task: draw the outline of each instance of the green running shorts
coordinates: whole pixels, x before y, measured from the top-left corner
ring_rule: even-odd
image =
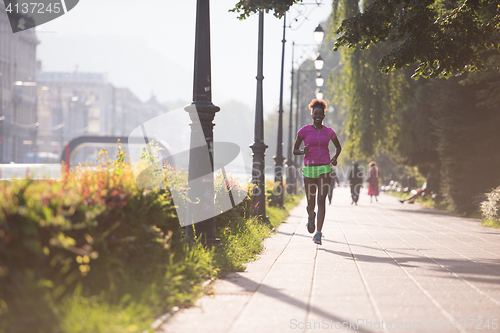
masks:
[[[320,174],[330,173],[332,169],[331,168],[330,164],[326,165],[310,166],[304,166],[302,169],[303,176],[309,178],[318,178]]]

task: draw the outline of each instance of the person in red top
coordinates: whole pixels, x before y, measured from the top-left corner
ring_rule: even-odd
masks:
[[[374,195],[376,200],[378,203],[379,188],[379,184],[380,172],[376,165],[376,161],[371,161],[369,164],[368,178],[369,182],[368,195],[370,195],[370,202],[372,202],[372,199]]]
[[[321,100],[313,99],[309,105],[313,124],[304,126],[298,131],[293,152],[294,155],[305,155],[302,171],[304,178],[304,186],[306,191],[308,220],[307,226],[309,233],[314,233],[315,229],[315,217],[316,195],[318,208],[317,221],[317,231],[313,238],[314,243],[321,245],[322,229],[325,216],[325,203],[331,181],[330,174],[332,170],[330,164],[336,166],[338,157],[341,151],[341,146],[335,132],[330,128],[323,125],[327,105],[325,101]],[[331,141],[337,149],[335,154],[331,159],[328,147]],[[303,141],[304,143],[304,150],[299,149]]]

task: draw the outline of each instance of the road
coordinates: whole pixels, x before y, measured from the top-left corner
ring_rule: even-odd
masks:
[[[226,332],[230,333],[251,332],[467,332],[500,332],[500,230],[482,227],[479,220],[460,217],[414,204],[400,204],[396,198],[382,194],[378,203],[370,203],[367,194],[363,192],[358,206],[351,205],[348,188],[336,188],[325,222],[323,245],[315,245],[306,229],[305,199],[291,211],[291,215],[274,236],[265,240],[265,250],[257,261],[249,263],[245,272],[235,273],[213,284],[214,296],[201,297],[197,306],[179,311],[159,328],[157,332]]]

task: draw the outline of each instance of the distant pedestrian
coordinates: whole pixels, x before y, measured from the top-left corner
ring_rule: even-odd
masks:
[[[423,187],[413,192],[411,196],[410,196],[405,199],[399,199],[400,203],[409,202],[407,203],[413,204],[418,197],[419,196],[424,196],[428,191],[427,182],[426,182],[421,186]]]
[[[336,184],[340,186],[339,178],[338,178],[337,174],[336,169],[332,168],[332,171],[330,175],[331,179],[330,185],[329,189],[328,194],[329,205],[331,205],[333,195],[333,191],[336,185]]]
[[[309,105],[313,124],[304,126],[298,131],[293,152],[294,155],[305,155],[304,160],[304,166],[302,170],[304,178],[304,185],[306,193],[308,221],[307,226],[309,233],[314,233],[316,227],[315,222],[316,214],[315,209],[317,192],[317,204],[318,208],[317,219],[317,231],[312,240],[317,244],[321,245],[322,231],[326,210],[325,203],[331,180],[330,174],[332,169],[330,165],[336,166],[338,157],[341,152],[341,146],[336,134],[332,129],[323,125],[327,105],[325,101],[321,100],[313,99]],[[337,151],[331,159],[328,147],[330,141],[335,145]],[[300,150],[301,143],[304,142],[304,150]]]
[[[407,202],[411,204],[413,204],[418,197],[421,196],[425,196],[432,193],[433,194],[433,198],[438,196],[437,195],[437,191],[438,189],[437,184],[437,180],[432,171],[433,170],[430,170],[427,175],[427,182],[424,182],[421,188],[415,191],[415,190],[412,191],[412,195],[408,197],[405,199],[398,200],[402,203]]]
[[[379,184],[380,172],[376,165],[376,161],[372,161],[369,163],[368,180],[369,186],[368,190],[368,194],[370,197],[370,202],[372,202],[372,198],[375,197],[375,198],[378,203],[379,188]]]
[[[363,175],[361,171],[357,162],[355,162],[349,173],[348,179],[350,186],[352,202],[350,203],[357,205],[358,199],[359,201],[360,190],[362,186],[363,179]]]

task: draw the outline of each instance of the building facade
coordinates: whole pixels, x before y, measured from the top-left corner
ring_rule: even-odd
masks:
[[[41,151],[60,154],[66,143],[77,137],[86,136],[107,136],[112,135],[114,102],[113,95],[114,87],[107,82],[106,74],[100,73],[60,72],[48,72],[38,71],[37,76],[38,114],[40,121],[39,146]]]
[[[38,150],[36,145],[38,126],[36,107],[36,50],[38,43],[34,29],[16,33],[12,33],[10,23],[3,2],[0,2],[0,163],[23,162],[28,154]]]
[[[129,89],[115,87],[107,81],[106,75],[102,73],[64,72],[49,72],[39,71],[37,75],[38,117],[39,121],[38,142],[39,151],[61,155],[66,143],[78,137],[85,136],[127,136],[137,127],[143,123],[167,111],[166,107],[160,104],[153,95],[145,104]],[[93,162],[99,149],[95,147],[79,155],[78,162]]]

